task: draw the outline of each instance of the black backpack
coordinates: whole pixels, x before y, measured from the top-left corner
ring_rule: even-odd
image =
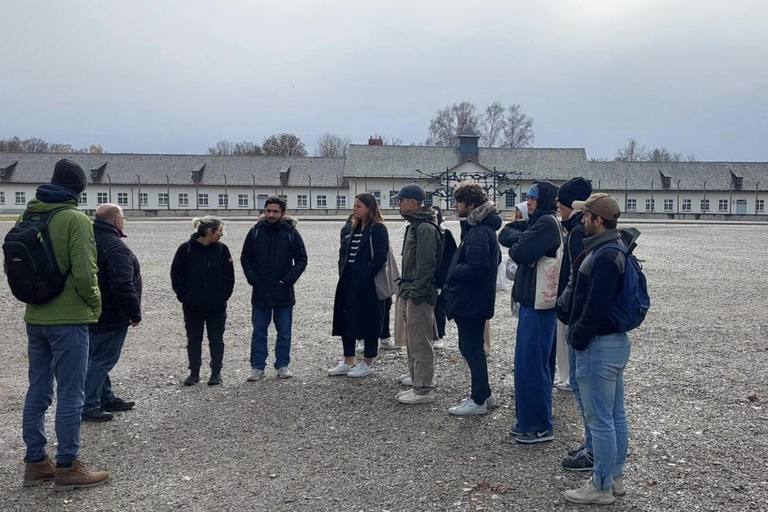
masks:
[[[48,224],[55,213],[72,207],[65,206],[41,213],[25,211],[19,224],[13,227],[6,235],[3,246],[4,258],[4,266],[10,289],[17,299],[28,304],[43,304],[55,298],[63,292],[70,270],[61,273],[55,257],[48,229]]]

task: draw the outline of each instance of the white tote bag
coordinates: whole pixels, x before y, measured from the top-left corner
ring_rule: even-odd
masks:
[[[390,248],[387,255],[387,261],[384,266],[377,274],[374,279],[376,291],[379,300],[384,300],[393,296],[398,290],[398,282],[401,276],[400,275],[396,260]],[[369,238],[370,244],[371,258],[373,258],[374,252],[372,238]]]
[[[539,310],[546,310],[554,308],[556,304],[560,270],[564,246],[562,232],[559,222],[552,216],[548,216],[556,223],[560,239],[560,243],[555,257],[542,256],[536,263],[536,291],[534,309]]]

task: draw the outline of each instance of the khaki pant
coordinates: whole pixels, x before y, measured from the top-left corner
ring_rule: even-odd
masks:
[[[483,347],[486,355],[490,355],[491,341],[491,337],[490,320],[486,320],[485,324],[484,333],[484,342]]]
[[[405,323],[404,316],[404,307],[406,301],[396,297],[395,302],[394,327],[394,340],[396,346],[405,347],[406,343]],[[434,342],[439,339],[437,324],[434,318],[434,314],[433,313],[432,328],[432,334],[431,338]]]
[[[415,394],[425,394],[431,392],[434,387],[434,353],[432,343],[432,328],[435,323],[434,318],[434,306],[424,302],[418,305],[410,300],[405,300],[403,306],[403,316],[405,327],[405,336],[408,358],[408,368],[412,381],[412,388]]]

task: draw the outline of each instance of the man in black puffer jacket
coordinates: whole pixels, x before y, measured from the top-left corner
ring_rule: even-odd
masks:
[[[253,307],[252,315],[253,329],[250,354],[251,373],[247,381],[256,381],[263,378],[268,354],[267,341],[268,328],[273,318],[277,334],[274,365],[279,378],[289,378],[293,375],[289,372],[291,340],[292,316],[295,299],[294,285],[306,268],[308,260],[304,242],[295,227],[297,220],[285,216],[286,202],[279,197],[269,197],[265,203],[265,214],[247,234],[240,259],[247,281],[253,288],[251,303]]]
[[[488,200],[487,193],[475,182],[469,181],[459,184],[454,191],[457,215],[466,219],[461,222],[461,242],[451,261],[442,293],[445,294],[447,318],[455,320],[458,329],[460,350],[469,367],[471,375],[471,396],[448,410],[450,414],[462,416],[485,414],[488,408],[497,405],[489,384],[486,354],[483,346],[485,321],[495,316],[496,283],[498,268],[501,258],[496,232],[501,226],[502,222],[494,202]]]
[[[543,257],[556,258],[561,244],[560,225],[555,216],[558,188],[547,181],[533,183],[528,192],[527,198],[529,221],[519,221],[506,225],[498,237],[501,244],[510,248],[509,255],[519,265],[512,293],[512,300],[520,304],[520,310],[515,351],[515,395],[517,424],[510,430],[510,434],[517,442],[527,444],[554,440],[551,398],[552,377],[549,360],[555,338],[556,318],[554,303],[537,305],[537,265]],[[556,288],[550,292],[556,300]]]
[[[83,420],[100,422],[112,419],[111,411],[124,411],[132,409],[136,402],[122,400],[113,394],[109,373],[118,362],[129,325],[135,327],[141,322],[141,299],[142,285],[139,262],[135,255],[121,239],[127,237],[124,233],[125,219],[121,207],[114,204],[103,204],[96,211],[93,227],[97,251],[98,279],[102,302],[102,310],[98,322],[89,326],[89,359],[85,387],[85,399],[82,415]]]

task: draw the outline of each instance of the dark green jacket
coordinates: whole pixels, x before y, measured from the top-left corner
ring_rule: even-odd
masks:
[[[404,243],[402,259],[402,274],[398,296],[403,299],[410,299],[417,304],[425,300],[428,304],[435,305],[437,298],[436,275],[439,270],[442,251],[442,241],[440,232],[434,220],[434,211],[426,205],[419,210],[402,215],[410,224]]]

